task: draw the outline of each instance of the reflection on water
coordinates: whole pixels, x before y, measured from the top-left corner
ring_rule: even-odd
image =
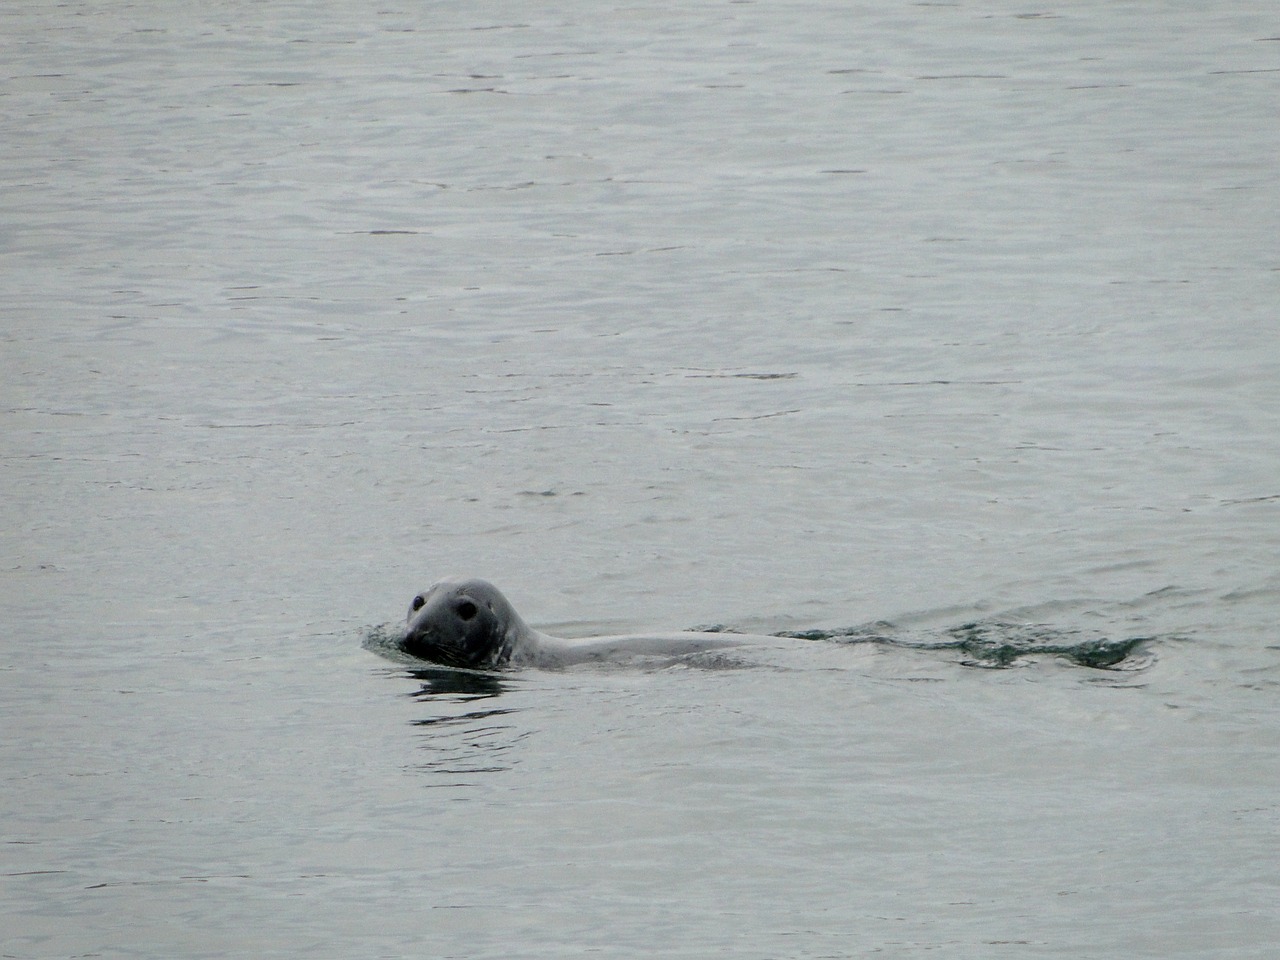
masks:
[[[424,701],[443,696],[457,696],[475,700],[499,696],[512,685],[498,674],[443,667],[436,667],[409,671],[409,675],[423,684],[420,690],[412,694],[415,699]]]
[[[467,782],[456,778],[477,774],[501,773],[511,769],[519,760],[512,753],[529,731],[501,719],[517,713],[516,707],[500,707],[486,704],[512,689],[513,681],[491,673],[439,667],[410,670],[407,675],[422,685],[406,695],[428,708],[429,714],[409,721],[422,735],[421,745],[429,759],[414,767],[424,772],[448,777],[445,781],[432,781],[431,786],[452,786]]]

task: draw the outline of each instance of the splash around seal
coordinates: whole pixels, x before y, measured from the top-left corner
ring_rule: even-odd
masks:
[[[405,653],[419,659],[450,666],[484,670],[526,666],[553,667],[642,656],[678,656],[740,645],[744,640],[733,635],[693,632],[607,636],[582,640],[562,640],[530,628],[499,589],[486,580],[471,578],[442,579],[414,597],[408,612],[405,631],[397,646]]]

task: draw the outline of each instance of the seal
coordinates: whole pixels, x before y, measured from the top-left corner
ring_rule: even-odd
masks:
[[[441,579],[411,600],[404,634],[398,645],[402,651],[416,658],[450,666],[486,670],[523,666],[560,667],[586,662],[614,660],[645,656],[677,657],[708,650],[737,646],[746,641],[727,634],[691,632],[617,635],[577,640],[558,639],[530,628],[498,588],[486,580],[470,578]]]

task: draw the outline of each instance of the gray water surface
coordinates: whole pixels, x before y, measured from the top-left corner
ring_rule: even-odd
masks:
[[[0,510],[0,955],[7,957],[857,957],[1270,958],[1280,940],[1280,339],[1280,24],[1267,4],[743,3],[618,5],[227,3],[0,4]],[[480,676],[389,660],[365,647],[425,584],[451,573],[491,578],[536,627],[563,636],[705,627],[790,636],[734,656]]]

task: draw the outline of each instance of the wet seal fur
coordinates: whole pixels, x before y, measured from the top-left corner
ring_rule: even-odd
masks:
[[[745,641],[732,635],[691,632],[610,636],[580,640],[564,640],[546,635],[528,626],[497,587],[482,579],[452,578],[439,581],[413,598],[409,608],[405,632],[398,645],[403,652],[420,659],[450,666],[482,670],[524,666],[553,667],[642,656],[677,657],[708,650],[737,646]]]

